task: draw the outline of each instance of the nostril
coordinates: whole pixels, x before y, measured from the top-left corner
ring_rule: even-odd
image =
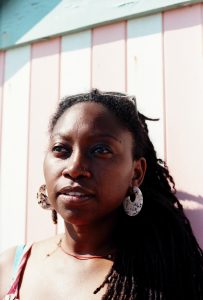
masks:
[[[90,172],[87,168],[83,167],[69,167],[71,168],[67,168],[63,169],[62,174],[62,176],[66,177],[77,178],[82,176],[87,177],[91,177],[91,173]]]
[[[62,176],[67,177],[65,178],[70,178],[71,176],[70,177],[69,173],[67,169],[64,169],[62,172]]]
[[[66,168],[62,170],[62,174],[63,176],[67,176],[69,173],[68,168]]]

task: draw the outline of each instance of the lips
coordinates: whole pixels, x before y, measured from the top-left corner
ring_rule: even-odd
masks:
[[[57,195],[58,199],[68,204],[75,204],[73,205],[81,204],[86,201],[90,200],[94,197],[94,193],[91,191],[87,189],[85,189],[79,186],[68,186],[61,188],[57,193]]]

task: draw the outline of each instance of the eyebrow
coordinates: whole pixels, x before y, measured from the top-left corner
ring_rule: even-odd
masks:
[[[112,135],[108,133],[98,133],[87,135],[91,138],[92,137],[103,137],[114,139],[116,142],[121,143],[122,143],[122,141],[113,135]],[[54,133],[56,134],[53,134],[49,137],[52,138],[57,137],[57,136],[63,139],[67,139],[67,136],[64,134],[58,133]]]

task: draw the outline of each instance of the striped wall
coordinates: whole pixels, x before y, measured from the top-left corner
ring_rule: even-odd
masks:
[[[0,52],[0,139],[1,143],[0,152],[0,250],[23,242],[45,238],[63,230],[62,219],[57,226],[52,224],[49,211],[44,211],[37,206],[36,195],[39,185],[44,183],[42,166],[48,136],[47,131],[49,117],[53,113],[59,99],[66,95],[87,90],[91,87],[97,87],[104,90],[114,90],[126,92],[136,95],[140,111],[151,117],[159,118],[160,122],[149,122],[150,135],[159,157],[164,158],[167,162],[177,184],[178,195],[184,206],[186,213],[190,219],[196,236],[203,248],[203,154],[203,140],[202,136],[203,126],[202,118],[203,104],[203,75],[202,44],[203,7],[201,3],[191,6],[110,24],[26,45]]]

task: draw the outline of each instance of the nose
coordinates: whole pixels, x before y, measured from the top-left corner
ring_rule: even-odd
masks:
[[[78,151],[73,151],[70,157],[66,160],[65,161],[66,163],[63,170],[62,171],[62,175],[65,177],[69,177],[75,179],[79,177],[85,177],[90,178],[91,176],[90,170],[89,169],[87,165],[87,161],[85,160],[84,156],[81,152],[77,150]]]

